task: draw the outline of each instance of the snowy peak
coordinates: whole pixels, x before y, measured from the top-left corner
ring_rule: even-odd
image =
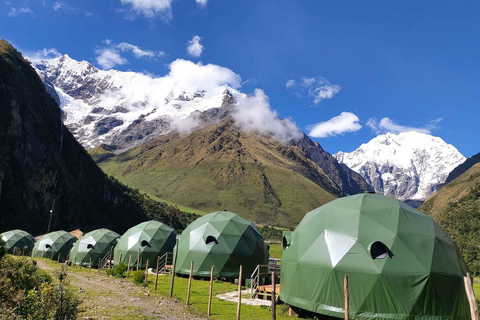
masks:
[[[349,153],[340,152],[334,155],[338,161],[345,164],[365,178],[374,188],[375,192],[405,200],[424,200],[437,190],[438,185],[443,183],[451,171],[457,166],[465,161],[465,157],[453,146],[444,142],[441,138],[418,132],[412,131],[398,134],[388,133],[378,136],[354,151]]]
[[[58,101],[63,112],[63,121],[80,143],[87,149],[102,144],[114,145],[123,150],[138,145],[159,135],[168,133],[175,128],[177,122],[187,118],[195,111],[203,111],[235,103],[236,99],[244,95],[227,85],[237,78],[223,69],[218,77],[213,78],[203,75],[211,71],[202,69],[213,67],[199,65],[183,60],[177,60],[172,63],[170,73],[162,77],[158,77],[141,73],[112,70],[99,70],[86,61],[76,61],[66,54],[53,59],[34,61],[33,64],[51,95]]]

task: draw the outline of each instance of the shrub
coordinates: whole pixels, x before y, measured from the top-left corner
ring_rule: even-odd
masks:
[[[136,284],[143,284],[145,279],[145,271],[141,270],[137,270],[139,271],[135,271],[133,275],[133,282]]]
[[[127,264],[123,263],[121,263],[116,266],[116,267],[112,269],[108,269],[106,273],[108,274],[106,275],[111,275],[117,278],[125,278],[126,276],[125,274],[127,270]]]
[[[50,276],[45,272],[37,267],[29,260],[25,258],[15,258],[8,256],[0,260],[0,302],[0,319],[72,319],[76,318],[80,301],[75,294],[66,288],[67,282],[67,275],[64,267],[56,275],[58,280],[58,285],[54,285]]]
[[[1,237],[0,240],[0,261],[6,253],[5,247],[5,243]]]

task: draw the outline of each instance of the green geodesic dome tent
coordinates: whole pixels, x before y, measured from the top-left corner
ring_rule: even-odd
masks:
[[[242,265],[244,279],[249,278],[251,274],[258,265],[268,262],[268,250],[259,231],[251,222],[229,211],[220,211],[211,213],[199,218],[190,224],[182,233],[180,237],[175,272],[182,274],[189,274],[191,261],[194,261],[193,275],[209,278],[212,264],[214,267],[214,276],[219,277],[237,277],[239,272],[239,266]]]
[[[430,217],[396,199],[375,194],[361,194],[334,200],[306,214],[292,235],[291,240],[282,256],[280,297],[287,304],[313,312],[336,317],[344,318],[344,297],[343,284],[344,276],[348,276],[351,319],[413,319],[417,320],[470,319],[470,312],[463,279],[467,271],[465,264],[454,242]]]
[[[165,253],[173,251],[176,241],[177,232],[172,228],[160,222],[152,220],[152,221],[143,222],[127,230],[120,238],[114,250],[114,264],[116,265],[121,262],[128,263],[130,257],[130,266],[136,266],[139,250],[140,252],[140,257],[139,268],[145,268],[147,259],[149,260],[149,266],[155,266],[157,257],[162,257]]]
[[[32,257],[41,257],[50,258],[53,260],[64,262],[77,239],[76,237],[72,235],[67,232],[62,230],[46,234],[40,239],[36,242],[32,252]]]
[[[120,235],[115,232],[108,229],[103,228],[89,232],[82,236],[82,238],[78,240],[72,248],[70,254],[70,261],[78,265],[90,265],[90,260],[92,267],[97,267],[99,259],[104,258],[106,254],[110,251],[112,246],[115,247],[120,236]]]
[[[8,231],[0,234],[0,238],[5,242],[5,249],[7,253],[13,254],[15,250],[26,255],[30,255],[35,243],[35,239],[28,233],[22,230],[16,229],[14,230]]]

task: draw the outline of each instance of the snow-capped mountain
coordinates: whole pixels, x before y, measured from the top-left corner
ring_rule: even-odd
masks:
[[[230,70],[217,72],[224,76],[208,81],[203,81],[201,72],[186,75],[186,68],[208,68],[209,66],[199,66],[183,59],[172,62],[170,73],[162,77],[157,77],[142,73],[111,70],[106,71],[98,69],[86,61],[77,61],[66,55],[52,59],[33,61],[33,65],[44,82],[48,92],[56,99],[62,109],[64,122],[80,143],[87,149],[103,144],[113,145],[120,149],[125,149],[138,145],[159,135],[168,133],[175,128],[178,122],[190,116],[192,112],[218,108],[235,101],[236,97],[244,95],[230,87],[224,79],[235,79],[235,74],[225,74]]]
[[[368,183],[374,187],[375,192],[397,198],[401,200],[411,200],[420,201],[424,200],[437,190],[437,186],[443,183],[453,169],[465,161],[465,157],[453,146],[444,142],[441,138],[422,133],[412,131],[398,134],[388,133],[377,137],[350,153],[340,152],[334,155],[338,161],[345,164],[353,170],[359,173]]]

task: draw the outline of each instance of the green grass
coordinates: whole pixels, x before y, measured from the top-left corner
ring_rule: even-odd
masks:
[[[199,215],[204,215],[208,213],[208,212],[203,211],[189,207],[181,205],[178,204],[165,199],[163,199],[148,193],[146,193],[150,198],[156,201],[160,202],[164,202],[168,205],[175,206],[180,210],[184,212],[191,213]]]
[[[480,278],[475,278],[474,280],[473,287],[474,291],[477,301],[480,300]]]
[[[270,257],[272,258],[276,258],[281,259],[283,251],[283,248],[281,244],[270,244],[270,251],[269,249]]]
[[[237,303],[221,300],[215,297],[218,294],[230,292],[238,290],[238,285],[218,280],[214,280],[213,287],[212,314],[210,319],[236,319]],[[199,280],[193,279],[192,284],[189,311],[202,317],[206,317],[208,302],[209,280]],[[253,306],[242,304],[241,309],[241,319],[256,319],[263,320],[271,319],[271,311],[270,307]],[[150,296],[161,296],[167,299],[170,288],[171,276],[159,276],[157,292],[154,290],[155,276],[150,274],[146,285],[150,291]],[[109,317],[111,319],[143,319],[129,314],[134,313],[135,308],[124,308],[120,304],[117,308],[99,310],[97,315]],[[185,304],[188,286],[188,278],[179,277],[175,277],[174,293],[173,298]],[[85,268],[78,268],[68,267],[68,274],[79,273],[87,277],[93,277],[97,276],[97,270]],[[284,305],[277,305],[277,319],[282,320],[288,320],[293,318],[288,317],[288,308]],[[100,291],[86,292],[81,295],[93,299],[108,296],[108,292]],[[59,264],[47,258],[34,258],[37,259],[42,259],[48,266],[56,269],[59,268]],[[122,281],[133,281],[132,272],[129,279],[122,279]],[[70,285],[71,288],[78,290],[80,288]],[[105,275],[105,271],[101,271],[101,275]],[[132,297],[138,297],[133,292]],[[108,277],[104,281],[110,281]],[[137,287],[141,288],[142,284]]]
[[[238,290],[238,285],[217,280],[215,280],[213,286],[213,294],[211,319],[235,319],[237,308],[237,303],[224,301],[214,297],[219,294]],[[190,305],[189,309],[202,316],[206,315],[208,304],[209,281],[203,280],[193,280],[190,299]],[[253,306],[242,304],[241,309],[241,317],[244,319],[271,319],[271,311],[269,307]],[[166,296],[169,292],[171,276],[163,276],[159,277],[158,286],[158,291],[154,292],[154,286],[155,276],[150,275],[148,279],[148,286],[152,293]],[[174,297],[182,301],[186,301],[188,285],[188,278],[175,277]],[[283,308],[280,305],[277,311],[277,319],[291,319],[287,314],[287,309]]]

